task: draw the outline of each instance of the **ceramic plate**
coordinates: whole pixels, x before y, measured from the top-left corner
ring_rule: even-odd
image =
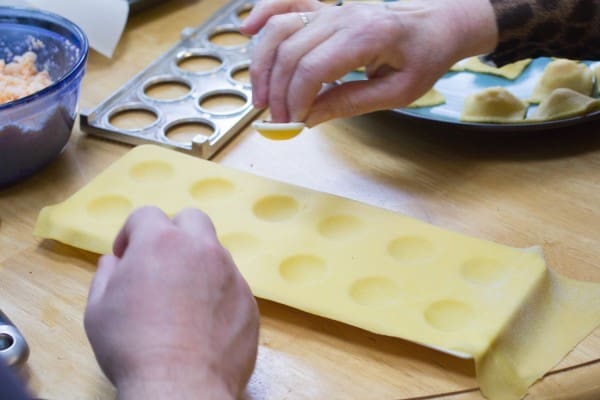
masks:
[[[519,98],[525,100],[529,98],[545,67],[552,60],[549,58],[536,58],[515,81],[487,74],[464,71],[447,73],[433,86],[444,95],[447,103],[436,106],[420,108],[405,108],[391,110],[394,112],[407,117],[466,128],[501,131],[521,131],[557,128],[581,123],[593,120],[600,119],[600,111],[583,116],[545,122],[525,123],[473,123],[460,121],[460,117],[465,97],[469,94],[478,92],[488,87],[497,86],[504,87]],[[364,79],[364,74],[360,72],[352,72],[342,80],[357,80]],[[600,62],[583,61],[587,65],[593,67],[599,66]],[[528,110],[529,116],[537,106],[531,105]],[[595,96],[599,96],[599,85],[596,85]]]

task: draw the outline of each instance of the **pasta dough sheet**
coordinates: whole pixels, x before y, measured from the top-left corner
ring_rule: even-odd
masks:
[[[467,71],[490,74],[493,75],[500,76],[507,79],[513,80],[520,76],[525,69],[532,61],[532,59],[526,59],[502,66],[500,68],[491,66],[484,63],[477,57],[470,57],[462,64],[457,67]]]
[[[171,216],[188,205],[202,209],[213,219],[221,242],[230,252],[255,295],[381,334],[404,338],[460,357],[475,358],[482,391],[492,400],[513,400],[525,395],[528,385],[548,370],[598,323],[599,285],[579,283],[572,292],[560,277],[546,285],[547,269],[542,255],[443,230],[411,218],[349,200],[233,170],[214,163],[155,146],[147,145],[135,148],[62,203],[44,208],[38,218],[34,234],[99,253],[110,252],[112,242],[129,213],[137,206],[153,203]],[[560,329],[553,329],[562,320]]]
[[[551,367],[555,365],[579,342],[600,324],[600,284],[573,280],[563,277],[551,270],[547,270],[543,280],[507,326],[506,330],[483,357],[476,361],[478,379],[483,394],[490,399],[507,400],[519,399],[531,384],[541,378]]]
[[[445,97],[438,91],[434,88],[431,88],[430,90],[418,99],[416,100],[407,107],[411,108],[415,108],[428,107],[437,105],[445,103]]]

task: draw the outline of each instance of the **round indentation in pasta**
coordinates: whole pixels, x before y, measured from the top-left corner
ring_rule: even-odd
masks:
[[[473,258],[462,264],[460,272],[463,279],[471,283],[479,285],[490,285],[501,281],[506,278],[509,271],[507,265],[495,260],[487,258]]]
[[[202,73],[210,73],[215,71],[221,67],[224,61],[217,55],[212,53],[200,51],[191,51],[189,52],[185,52],[178,55],[175,62],[177,67],[182,71],[201,74]]]
[[[108,117],[108,123],[118,129],[130,131],[136,131],[146,129],[154,125],[158,122],[158,112],[144,105],[133,104],[119,107],[111,111]]]
[[[240,21],[242,21],[246,19],[249,15],[252,10],[253,7],[251,3],[248,3],[237,9],[237,16]]]
[[[91,216],[100,220],[124,220],[133,208],[132,203],[126,197],[118,195],[107,195],[95,199],[90,202],[87,207],[87,211]]]
[[[325,218],[318,223],[318,230],[321,235],[334,240],[341,240],[349,238],[356,235],[362,229],[362,221],[355,217],[350,215],[336,215]]]
[[[202,119],[186,119],[184,120],[176,121],[165,128],[164,134],[169,140],[180,143],[190,143],[198,136],[210,137],[215,133],[216,128],[212,122]]]
[[[327,266],[325,260],[317,256],[309,254],[300,254],[288,258],[281,262],[279,269],[280,274],[285,281],[296,284],[313,284],[322,281],[327,271]]]
[[[273,195],[262,198],[253,205],[253,213],[260,219],[271,222],[283,221],[292,218],[299,210],[299,204],[293,197],[282,195]]]
[[[250,38],[240,33],[236,28],[231,27],[229,28],[225,28],[219,29],[215,31],[209,35],[208,39],[210,43],[216,46],[225,48],[240,47],[245,45],[249,42]]]
[[[472,321],[474,317],[473,309],[468,305],[456,300],[440,300],[430,305],[426,310],[424,315],[427,322],[433,327],[442,331],[454,331],[462,329]]]
[[[191,87],[189,83],[183,80],[176,78],[168,78],[159,78],[148,81],[144,86],[143,92],[145,96],[154,100],[169,101],[177,100],[181,99],[190,93]]]
[[[234,260],[238,261],[246,259],[256,254],[260,246],[260,240],[255,236],[247,233],[239,232],[225,234],[220,240],[223,245],[233,256]]]
[[[432,257],[434,250],[434,246],[432,242],[424,238],[416,236],[406,236],[402,237],[399,237],[395,239],[388,244],[388,252],[395,260],[402,262],[410,262],[410,263],[426,261]]]
[[[161,183],[166,181],[173,176],[173,169],[171,165],[166,162],[157,160],[147,161],[141,162],[133,166],[130,170],[130,176],[135,180],[139,182],[150,183]]]
[[[250,86],[251,84],[249,68],[249,64],[246,62],[235,66],[232,68],[229,75],[231,80],[237,83],[241,84],[245,86]]]
[[[190,188],[190,195],[195,199],[201,201],[221,200],[233,194],[235,190],[235,186],[228,180],[220,178],[208,178],[195,182]]]
[[[207,93],[200,98],[198,102],[199,107],[204,111],[212,114],[221,115],[227,115],[239,112],[245,108],[249,103],[247,96],[244,93],[233,90],[221,90]]]
[[[376,307],[389,305],[397,300],[401,295],[401,291],[398,285],[390,278],[374,276],[361,279],[353,283],[349,291],[351,298],[356,302],[365,306]]]

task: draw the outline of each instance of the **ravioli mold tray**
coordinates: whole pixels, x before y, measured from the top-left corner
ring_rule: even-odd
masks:
[[[229,35],[243,39],[239,31],[243,15],[253,7],[254,1],[244,0],[233,0],[220,9],[204,23],[195,28],[185,28],[178,43],[130,80],[93,110],[81,110],[80,125],[84,132],[101,137],[131,144],[153,143],[190,153],[205,159],[211,158],[250,121],[261,111],[252,106],[250,82],[236,78],[236,74],[247,72],[254,40],[249,38],[243,43],[218,43],[215,38]],[[112,120],[128,113],[142,113],[152,117],[153,121],[144,126],[117,126]],[[161,86],[175,85],[187,92],[174,98],[159,98],[149,95],[149,89]],[[238,106],[225,109],[209,109],[203,106],[205,101],[223,96],[236,99]],[[168,134],[178,128],[188,126],[201,127],[210,134],[189,135],[189,140],[175,139]],[[181,67],[185,62],[204,59],[216,64],[213,68],[197,70]]]

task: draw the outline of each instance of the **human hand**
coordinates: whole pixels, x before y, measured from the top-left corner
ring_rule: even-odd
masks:
[[[493,10],[488,0],[466,0],[444,1],[416,0],[374,4],[349,3],[341,7],[329,6],[313,1],[261,0],[242,26],[242,33],[252,34],[262,29],[260,40],[254,49],[250,69],[254,105],[258,108],[270,107],[273,122],[303,121],[310,127],[329,119],[352,116],[369,112],[406,106],[422,95],[459,59],[493,50],[497,41],[497,29]],[[322,83],[332,83],[350,72],[364,66],[368,80],[342,83],[324,88]],[[310,22],[305,25],[299,13],[292,11],[303,11]]]
[[[105,255],[100,259],[98,269],[91,285],[85,316],[85,326],[87,334],[101,368],[116,387],[120,399],[134,398],[139,399],[167,398],[188,399],[234,399],[243,390],[253,370],[257,353],[258,323],[258,310],[248,286],[238,271],[229,254],[218,241],[213,224],[207,216],[200,211],[189,209],[182,211],[171,220],[157,208],[145,207],[132,213],[114,242],[114,255]]]

